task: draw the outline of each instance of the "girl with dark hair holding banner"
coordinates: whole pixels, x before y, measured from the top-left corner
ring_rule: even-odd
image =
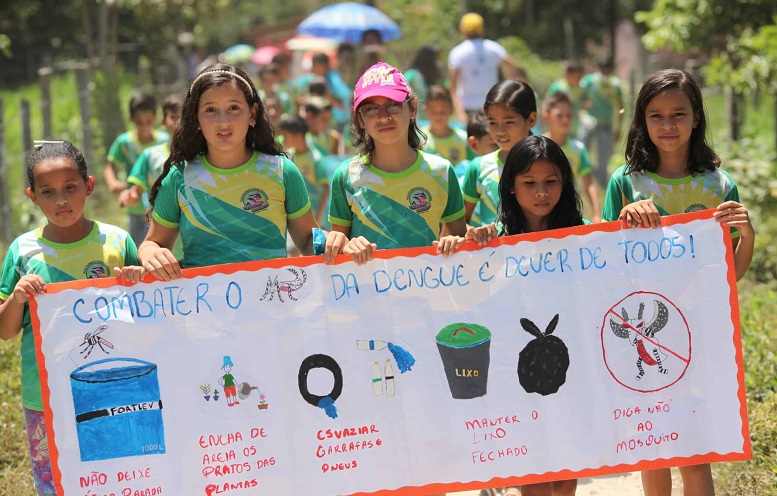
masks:
[[[755,233],[746,208],[740,201],[736,184],[729,174],[720,168],[720,159],[706,141],[706,118],[700,85],[689,73],[675,69],[667,69],[655,73],[646,80],[639,93],[632,122],[628,134],[626,150],[626,164],[615,171],[608,184],[602,217],[604,221],[619,220],[626,228],[645,227],[657,228],[661,226],[661,216],[712,208],[716,208],[715,219],[731,230],[736,278],[741,279],[746,272],[753,257]],[[709,463],[680,467],[685,495],[714,495],[714,485]],[[643,488],[646,496],[670,496],[672,485],[670,469],[642,471]]]
[[[170,155],[149,196],[151,220],[149,233],[139,249],[139,259],[145,269],[164,281],[181,277],[181,268],[171,251],[180,232],[186,266],[190,267],[287,257],[286,238],[288,233],[301,254],[313,254],[313,228],[317,228],[301,173],[286,156],[276,139],[261,100],[248,75],[238,68],[227,64],[215,64],[202,71],[193,81],[184,102],[181,120],[170,142]],[[340,233],[329,233],[324,261],[331,261],[346,240]]]

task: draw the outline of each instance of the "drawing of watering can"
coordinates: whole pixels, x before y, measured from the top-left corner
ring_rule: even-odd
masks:
[[[260,389],[256,386],[251,386],[248,382],[244,382],[239,385],[238,391],[238,396],[240,400],[244,400],[250,396],[251,391]]]

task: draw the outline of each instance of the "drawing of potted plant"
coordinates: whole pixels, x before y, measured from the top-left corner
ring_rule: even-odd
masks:
[[[206,401],[209,401],[210,398],[211,386],[210,384],[202,384],[204,385],[200,385],[200,389],[202,392]]]
[[[213,391],[213,397],[214,401],[218,401],[219,396],[219,392],[217,389]]]
[[[266,396],[263,392],[259,391],[259,404],[257,405],[260,410],[267,409],[269,406],[266,400]]]

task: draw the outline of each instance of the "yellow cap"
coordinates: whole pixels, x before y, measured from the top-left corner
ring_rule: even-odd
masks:
[[[478,36],[483,34],[484,30],[484,20],[482,16],[476,13],[467,13],[461,18],[460,25],[460,31],[467,36]]]

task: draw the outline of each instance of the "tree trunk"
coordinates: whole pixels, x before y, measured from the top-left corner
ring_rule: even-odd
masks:
[[[91,4],[90,0],[82,0],[82,20],[85,38],[86,38],[86,55],[91,64],[95,56],[94,35],[92,27],[91,13],[90,4]]]
[[[107,0],[103,0],[99,3],[98,18],[98,53],[100,66],[105,70],[107,61],[108,45],[109,14],[110,6]]]
[[[3,220],[0,230],[0,241],[6,248],[13,240],[13,214],[10,195],[9,184],[9,171],[4,129],[4,107],[2,95],[0,95],[0,215]]]
[[[730,128],[730,139],[735,142],[739,140],[740,136],[741,95],[733,88],[728,88],[726,93],[727,95],[728,117]]]
[[[124,129],[118,92],[119,83],[116,68],[117,26],[115,8],[112,3],[107,0],[101,0],[99,8],[98,41],[98,48],[100,67],[102,71],[102,78],[101,83],[97,85],[98,91],[98,113],[102,126],[103,133],[102,140],[106,153],[115,139]]]
[[[535,13],[534,4],[533,0],[528,0],[525,2],[526,8],[526,20],[525,27],[527,35],[526,39],[530,47],[534,50],[536,46],[535,43],[536,39],[535,32]]]
[[[24,157],[22,168],[26,163],[27,159],[32,151],[33,147],[33,141],[31,127],[31,117],[30,104],[29,100],[22,98],[20,102],[20,108],[22,132],[22,141]],[[24,173],[25,181],[28,176]]]
[[[39,80],[41,91],[41,112],[43,124],[43,139],[47,140],[51,140],[53,135],[52,128],[51,80],[53,73],[53,69],[50,67],[42,67],[38,69]]]
[[[89,89],[89,69],[90,67],[88,63],[80,63],[75,69],[79,100],[79,105],[83,135],[83,152],[91,175],[95,175],[95,164],[93,161],[93,144],[91,122],[91,107]]]
[[[616,34],[617,26],[616,27],[617,19],[617,0],[610,0],[610,39],[611,37],[610,46],[610,59],[614,65],[616,62],[616,40],[617,32]]]

